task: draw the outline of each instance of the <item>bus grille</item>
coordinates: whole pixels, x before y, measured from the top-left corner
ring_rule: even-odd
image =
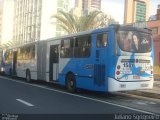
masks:
[[[97,86],[101,86],[105,84],[105,65],[103,64],[95,64],[94,67],[94,84],[99,85]]]

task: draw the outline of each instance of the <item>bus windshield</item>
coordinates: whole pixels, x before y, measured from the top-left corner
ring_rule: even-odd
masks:
[[[151,35],[148,33],[136,31],[125,31],[120,30],[117,35],[118,43],[120,49],[127,52],[142,53],[146,53],[151,51]]]

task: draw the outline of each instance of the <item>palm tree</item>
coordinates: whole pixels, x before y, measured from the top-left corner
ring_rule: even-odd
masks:
[[[101,15],[96,18],[97,26],[98,24],[97,28],[105,27],[106,26],[110,24],[117,23],[119,23],[115,21],[112,17],[112,16],[102,13]]]
[[[52,16],[52,18],[56,18],[59,24],[66,32],[70,34],[71,33],[76,33],[82,31],[93,29],[101,27],[106,26],[106,23],[104,26],[105,21],[104,20],[108,19],[107,18],[106,16],[106,19],[101,19],[103,15],[104,17],[104,14],[100,11],[94,11],[89,14],[90,15],[78,17],[75,15],[73,15],[69,13],[67,13],[63,11],[59,11],[57,15]],[[103,21],[103,25],[102,24]]]
[[[65,11],[59,11],[57,15],[53,16],[54,17],[59,21],[59,24],[66,32],[71,33],[76,33],[81,31],[88,30],[93,28],[93,26],[92,26],[97,15],[101,13],[102,12],[96,11],[92,12],[87,16],[78,17],[75,15],[73,15],[69,13],[63,12]]]

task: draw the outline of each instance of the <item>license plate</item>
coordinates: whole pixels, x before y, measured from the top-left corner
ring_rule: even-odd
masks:
[[[133,76],[133,79],[140,79],[140,76]]]
[[[126,88],[126,84],[120,84],[120,88]]]
[[[141,87],[148,87],[150,85],[146,84],[141,84]]]

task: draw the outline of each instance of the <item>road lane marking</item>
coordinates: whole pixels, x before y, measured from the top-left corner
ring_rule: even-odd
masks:
[[[60,93],[69,95],[82,98],[98,102],[107,104],[123,108],[135,111],[140,112],[147,114],[158,115],[155,113],[150,112],[142,110],[141,110],[134,108],[118,104],[114,103],[111,102],[113,101],[106,101],[98,99],[93,98],[80,95],[70,93],[54,89],[49,88],[42,86],[28,83],[20,81],[14,80],[10,78],[1,77],[0,75],[0,78],[3,78],[9,80],[13,82],[15,82],[31,86],[40,88],[52,91],[59,92]]]
[[[28,106],[33,107],[34,105],[21,99],[15,99],[18,101]]]

